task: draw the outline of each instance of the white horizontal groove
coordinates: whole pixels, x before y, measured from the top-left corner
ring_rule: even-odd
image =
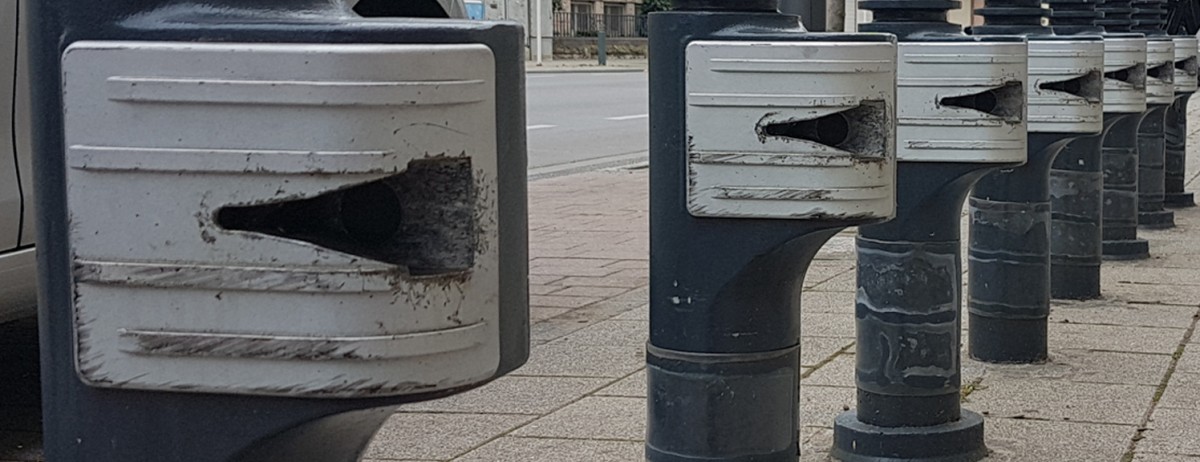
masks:
[[[143,287],[263,291],[308,292],[325,293],[334,292],[353,293],[394,291],[398,281],[406,279],[407,273],[402,267],[360,259],[361,268],[340,266],[322,267],[245,267],[187,264],[104,261],[79,259],[75,263],[75,279],[81,283]]]
[[[710,71],[715,72],[742,73],[789,73],[812,74],[847,73],[878,73],[891,72],[894,66],[889,60],[847,59],[776,59],[754,58],[710,58]]]
[[[210,332],[196,332],[161,330],[119,329],[119,349],[127,353],[152,356],[197,357],[221,357],[272,360],[334,361],[357,360],[362,361],[399,359],[425,356],[469,349],[484,344],[489,333],[484,321],[454,328],[389,335],[312,337]]]
[[[903,62],[915,64],[945,64],[968,65],[979,64],[993,66],[999,64],[1016,64],[1027,63],[1026,54],[992,54],[988,53],[980,54],[948,53],[927,54],[911,53],[902,54]]]
[[[114,101],[149,103],[257,104],[265,105],[338,106],[361,106],[442,105],[471,103],[485,100],[489,91],[483,80],[394,81],[311,81],[289,80],[248,80],[213,78],[167,78],[114,76],[107,79],[107,98]]]
[[[975,78],[926,77],[924,78],[901,78],[897,79],[897,83],[898,87],[947,87],[951,88],[964,87],[972,88],[979,87],[979,92],[985,91],[997,88],[1009,83],[1019,81],[1008,78],[997,78],[993,77]]]
[[[704,165],[735,165],[797,167],[851,167],[855,165],[854,159],[849,153],[837,155],[810,153],[783,154],[767,153],[702,152],[691,152],[690,157],[690,163]]]
[[[387,150],[339,151],[306,151],[284,150],[158,148],[106,146],[74,145],[68,148],[68,165],[74,169],[96,171],[185,172],[208,173],[251,173],[309,174],[316,173],[360,174],[398,173],[405,169],[411,157]]]
[[[863,100],[861,95],[807,95],[785,94],[758,94],[712,93],[694,92],[688,94],[688,102],[689,106],[708,107],[761,107],[850,108],[859,106]]]
[[[742,186],[715,186],[711,189],[716,190],[715,199],[786,201],[811,202],[846,201],[873,200],[888,198],[891,194],[891,188],[887,185],[870,185],[872,186],[848,187],[804,188]]]
[[[906,143],[908,148],[912,150],[1005,150],[1022,149],[1026,147],[1024,140],[1019,141],[1007,140],[911,140]]]

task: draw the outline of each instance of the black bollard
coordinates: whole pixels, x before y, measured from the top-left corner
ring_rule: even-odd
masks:
[[[974,461],[986,456],[982,416],[960,409],[961,293],[960,214],[966,194],[978,179],[1001,166],[1014,167],[1025,161],[1027,47],[1023,37],[972,37],[963,35],[960,27],[946,21],[946,11],[959,5],[957,1],[870,0],[860,4],[874,13],[874,22],[860,26],[862,31],[897,33],[899,37],[897,149],[897,217],[891,222],[861,228],[858,240],[857,357],[856,362],[857,408],[835,418],[833,458],[846,461]]]
[[[1134,0],[1134,31],[1146,33],[1148,40],[1147,63],[1147,110],[1138,130],[1138,225],[1150,229],[1166,229],[1174,226],[1174,212],[1164,209],[1164,182],[1165,150],[1164,127],[1166,112],[1175,99],[1174,75],[1175,71],[1174,38],[1165,35],[1166,15],[1165,0]]]
[[[1166,150],[1165,154],[1164,203],[1166,207],[1179,208],[1196,206],[1193,194],[1185,191],[1186,178],[1187,116],[1187,108],[1190,98],[1197,90],[1197,75],[1200,68],[1200,45],[1197,38],[1192,36],[1174,36],[1175,50],[1175,101],[1168,107],[1164,126]]]
[[[1101,239],[1103,180],[1100,154],[1102,134],[1082,136],[1069,141],[1052,163],[1049,180],[1051,212],[1051,276],[1050,293],[1052,298],[1088,299],[1100,297]],[[1050,21],[1056,34],[1064,36],[1087,36],[1105,33],[1104,29],[1094,23],[1102,16],[1095,8],[1099,0],[1048,0]],[[1106,70],[1112,70],[1120,60],[1116,55],[1119,47],[1109,46],[1113,39],[1122,40],[1109,34],[1105,40]],[[1104,98],[1106,105],[1118,102],[1122,95],[1111,90],[1105,81]]]
[[[1120,43],[1106,35],[1106,82],[1105,135],[1102,141],[1101,157],[1104,193],[1102,224],[1103,257],[1109,259],[1137,259],[1150,257],[1148,242],[1137,237],[1138,215],[1138,167],[1137,132],[1147,108],[1145,98],[1147,83],[1147,40],[1139,33]],[[1131,34],[1133,8],[1128,0],[1107,0],[1097,9],[1104,13],[1104,18],[1096,21],[1111,33]],[[1113,70],[1108,59],[1108,48],[1118,46],[1135,57],[1138,62],[1134,66]],[[1110,89],[1137,90],[1141,96],[1136,102],[1132,99],[1118,110],[1107,103]]]
[[[413,1],[366,19],[335,0],[131,0],[125,1],[45,0],[29,2],[32,88],[43,397],[46,460],[61,462],[344,462],[359,461],[374,434],[398,405],[465,392],[521,366],[529,355],[523,32],[517,24],[449,18],[434,2]],[[404,11],[441,18],[400,18]]]
[[[1000,33],[1025,35],[1029,40],[1028,135],[1028,162],[1022,166],[990,173],[979,181],[970,195],[969,281],[968,285],[969,351],[973,358],[986,362],[1025,363],[1044,361],[1048,358],[1047,324],[1050,308],[1050,227],[1051,221],[1049,179],[1051,164],[1064,146],[1078,136],[1099,133],[1102,126],[1103,42],[1099,35],[1056,36],[1040,21],[1045,11],[1038,0],[988,0],[985,7],[976,11],[985,18],[985,25],[971,28],[974,35]]]
[[[648,410],[646,460],[656,462],[709,461],[796,461],[798,446],[799,321],[802,280],[813,255],[828,238],[848,226],[880,221],[894,215],[894,122],[895,42],[883,34],[807,34],[796,17],[775,12],[775,1],[676,0],[675,11],[650,14],[650,118],[651,204],[650,339],[647,349]]]

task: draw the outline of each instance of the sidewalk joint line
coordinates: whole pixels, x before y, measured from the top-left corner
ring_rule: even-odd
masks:
[[[1185,330],[1183,337],[1177,346],[1167,370],[1156,390],[1149,407],[1143,416],[1129,444],[1126,452],[1120,462],[1132,462],[1136,454],[1137,444],[1143,438],[1149,422],[1158,404],[1166,390],[1187,345],[1190,341],[1200,320],[1200,312],[1193,316],[1190,327]]]

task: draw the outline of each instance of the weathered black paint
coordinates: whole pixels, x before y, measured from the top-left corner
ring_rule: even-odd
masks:
[[[969,353],[972,357],[981,361],[1003,363],[1028,363],[1044,361],[1048,358],[1047,325],[1050,308],[1050,234],[1051,214],[1049,176],[1050,165],[1061,150],[1076,135],[1064,133],[1030,133],[1028,139],[1028,162],[1025,166],[1001,170],[984,177],[973,190],[970,199],[970,230],[968,268]]]
[[[500,224],[502,361],[497,376],[519,367],[528,357],[526,179],[523,56],[524,32],[515,24],[437,19],[361,19],[349,11],[340,0],[212,0],[197,2],[174,0],[130,0],[114,2],[75,0],[42,0],[29,2],[32,24],[31,72],[39,77],[33,85],[34,162],[39,215],[38,243],[68,242],[61,86],[59,57],[67,45],[80,40],[199,41],[327,43],[484,43],[496,56]],[[368,440],[386,417],[388,409],[371,409],[450,395],[463,389],[399,398],[342,400],[270,398],[226,395],[147,392],[89,388],[79,381],[73,366],[73,318],[69,247],[64,245],[39,246],[40,323],[44,403],[46,460],[60,461],[267,462],[281,461],[348,462],[358,460]]]
[[[1051,277],[1050,294],[1053,299],[1093,299],[1101,296],[1101,284],[1102,244],[1101,235],[1103,200],[1103,173],[1101,169],[1101,143],[1110,124],[1106,123],[1101,134],[1081,137],[1068,142],[1052,165],[1049,180],[1051,215],[1051,230],[1050,247]],[[1115,120],[1106,116],[1105,122]]]
[[[970,222],[968,269],[969,354],[977,360],[996,363],[1034,363],[1048,359],[1048,318],[1050,310],[1051,233],[1050,172],[1054,160],[1070,141],[1086,133],[1035,132],[1032,127],[1027,139],[1027,164],[1015,168],[998,170],[982,178],[972,191],[970,198]],[[976,12],[984,17],[985,25],[971,28],[973,34],[998,33],[1023,34],[1033,41],[1050,41],[1056,39],[1051,28],[1042,24],[1041,19],[1045,12],[1038,0],[990,0]],[[1089,38],[1100,40],[1098,36],[1075,36],[1074,41]]]
[[[1002,165],[981,163],[937,162],[908,162],[900,160],[897,167],[897,218],[885,223],[862,227],[857,240],[856,359],[857,408],[835,418],[833,458],[849,462],[887,462],[912,461],[967,462],[983,459],[987,453],[981,416],[961,409],[961,257],[960,214],[965,197],[977,180]],[[861,25],[860,30],[898,34],[901,41],[946,42],[967,40],[984,41],[1024,41],[1021,37],[964,36],[960,27],[946,21],[946,11],[959,5],[957,1],[867,0],[859,6],[873,11],[874,23]],[[1025,28],[1024,10],[1003,28]]]
[[[1166,114],[1170,105],[1150,104],[1138,130],[1138,225],[1150,229],[1163,229],[1175,227],[1174,212],[1164,209],[1165,140],[1164,127]]]
[[[1138,170],[1137,131],[1145,113],[1109,113],[1104,114],[1107,129],[1102,144],[1103,198],[1103,221],[1102,226],[1103,258],[1115,260],[1128,260],[1149,258],[1148,241],[1137,237],[1138,217]]]
[[[650,14],[650,109],[650,233],[650,341],[647,349],[648,411],[646,457],[652,462],[713,461],[795,461],[798,448],[798,415],[800,295],[804,274],[815,252],[830,237],[846,226],[864,223],[864,219],[830,219],[824,222],[771,219],[696,218],[687,212],[686,199],[688,143],[685,114],[686,45],[695,40],[747,41],[752,40],[787,41],[833,40],[888,41],[884,35],[807,35],[796,17],[773,13],[773,6],[758,8],[756,2],[677,1],[677,11]]]
[[[1165,153],[1164,206],[1174,208],[1194,207],[1196,205],[1193,193],[1185,191],[1186,179],[1187,117],[1187,109],[1188,103],[1193,93],[1178,93],[1175,102],[1166,110],[1166,119],[1164,127],[1165,137]]]

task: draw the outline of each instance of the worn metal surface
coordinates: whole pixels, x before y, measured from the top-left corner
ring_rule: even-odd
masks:
[[[63,60],[71,243],[76,264],[75,283],[79,375],[91,385],[106,387],[324,397],[382,395],[453,388],[488,378],[497,371],[498,345],[494,91],[491,51],[480,45],[261,45],[149,42],[80,42],[67,49]],[[448,167],[423,167],[444,157],[466,168],[462,174],[442,174]],[[357,232],[354,222],[368,217],[386,230]],[[378,180],[391,181],[380,190],[357,189]],[[381,222],[391,211],[396,206],[400,215],[394,223]],[[241,206],[240,220],[225,217]]]
[[[969,351],[973,358],[989,362],[1038,362],[1048,358],[1047,321],[1050,309],[1051,235],[1050,172],[1052,163],[1066,145],[1076,137],[1100,132],[1102,128],[1102,80],[1104,51],[1103,40],[1097,36],[1056,37],[1043,33],[1029,36],[1030,66],[1028,162],[1014,169],[1002,169],[983,177],[971,192],[968,281]],[[1003,11],[1019,10],[1035,16],[1042,14],[1039,6],[1011,6]],[[993,2],[988,2],[989,8],[1000,8]],[[985,21],[993,21],[993,16],[985,14]]]
[[[980,177],[999,167],[1014,167],[1026,161],[1028,72],[1027,43],[1022,37],[966,37],[958,26],[945,22],[945,13],[954,2],[875,0],[859,4],[873,12],[875,21],[862,29],[899,34],[897,158],[897,217],[890,222],[861,227],[857,242],[858,256],[856,312],[856,409],[841,414],[834,422],[833,459],[845,461],[921,460],[974,461],[986,456],[981,417],[963,410],[959,404],[962,284],[960,215],[966,194]]]
[[[853,217],[874,218],[891,216],[894,212],[894,113],[895,46],[889,43],[749,42],[694,41],[687,46],[688,195],[688,211],[699,217],[783,218],[800,219]],[[796,81],[808,82],[802,86],[793,86]]]
[[[894,134],[889,125],[893,96],[891,60],[895,55],[894,38],[879,34],[814,35],[805,33],[796,17],[774,13],[775,3],[706,0],[675,3],[679,11],[650,14],[650,126],[651,243],[650,252],[650,340],[647,349],[648,410],[646,460],[657,462],[732,460],[795,461],[798,444],[798,416],[800,292],[808,265],[821,244],[844,227],[886,219],[892,213]],[[846,50],[853,56],[830,54]]]

